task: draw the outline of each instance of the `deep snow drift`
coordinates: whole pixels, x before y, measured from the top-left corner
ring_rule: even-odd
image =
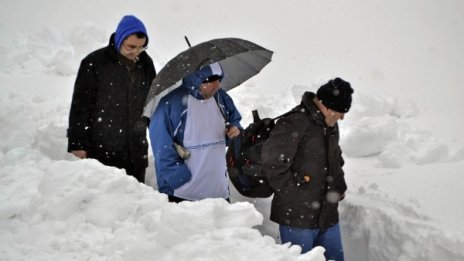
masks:
[[[441,2],[410,0],[399,3],[386,3],[361,1],[318,3],[310,1],[271,2],[263,1],[218,1],[225,13],[202,1],[154,3],[150,1],[131,2],[117,1],[79,4],[69,1],[30,2],[19,0],[3,4],[0,16],[0,179],[0,260],[250,260],[324,260],[320,247],[305,255],[299,255],[299,248],[279,245],[277,226],[268,219],[270,199],[245,199],[232,190],[232,205],[215,199],[174,205],[150,187],[139,184],[119,170],[103,166],[94,160],[76,160],[66,153],[65,133],[73,83],[79,62],[88,52],[104,45],[122,15],[132,13],[144,20],[151,35],[149,52],[158,70],[173,56],[187,47],[182,36],[187,33],[193,43],[213,38],[232,36],[251,40],[275,52],[273,61],[257,76],[230,92],[244,117],[243,126],[251,121],[251,109],[258,109],[261,116],[275,116],[295,106],[304,90],[313,90],[330,78],[340,76],[351,82],[356,90],[352,110],[341,124],[342,140],[349,191],[341,206],[341,222],[347,260],[464,260],[464,211],[461,193],[464,164],[464,110],[460,101],[463,97],[464,45],[463,24],[464,2],[449,0]],[[149,185],[155,185],[154,175],[149,175]],[[259,15],[265,7],[269,15]],[[154,174],[152,165],[146,173]]]

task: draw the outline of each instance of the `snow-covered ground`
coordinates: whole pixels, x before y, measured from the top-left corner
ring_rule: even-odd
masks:
[[[150,187],[139,184],[119,170],[104,166],[93,160],[76,160],[66,153],[66,132],[69,107],[75,75],[80,61],[87,53],[106,44],[118,21],[124,14],[134,14],[144,21],[150,36],[149,52],[159,70],[172,57],[187,47],[183,39],[186,34],[193,44],[213,38],[238,37],[255,42],[274,51],[273,61],[257,76],[230,92],[244,117],[243,126],[251,121],[251,109],[258,109],[262,116],[276,116],[296,105],[304,90],[314,90],[329,79],[339,76],[351,82],[355,90],[353,108],[342,123],[342,146],[346,161],[345,171],[349,190],[341,206],[341,224],[347,260],[371,261],[396,260],[464,260],[464,200],[461,194],[464,177],[464,108],[462,104],[464,75],[464,2],[457,0],[430,1],[408,0],[395,2],[358,0],[304,1],[202,1],[84,1],[59,0],[36,1],[2,1],[0,13],[0,176],[0,260],[251,260],[324,260],[321,247],[301,256],[298,248],[278,244],[277,226],[268,220],[270,199],[249,200],[232,191],[232,205],[217,199],[171,205],[164,196],[151,188],[155,183],[152,166],[147,170]]]

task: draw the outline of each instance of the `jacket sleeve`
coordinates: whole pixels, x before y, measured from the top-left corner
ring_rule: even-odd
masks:
[[[149,130],[155,163],[158,186],[160,192],[172,195],[175,189],[179,188],[191,179],[191,173],[184,161],[178,154],[173,145],[174,139],[172,136],[173,124],[170,116],[169,109],[170,103],[166,102],[162,100],[156,110],[150,121]]]
[[[276,125],[271,132],[268,140],[264,143],[261,155],[262,165],[261,172],[267,177],[269,182],[275,193],[280,194],[283,198],[287,187],[298,185],[292,172],[291,167],[298,150],[298,145],[304,136],[304,132],[307,128],[301,126],[306,124],[302,118],[303,114],[299,113],[294,113],[277,121]]]
[[[97,90],[97,81],[95,73],[95,64],[87,59],[82,59],[76,79],[70,108],[69,121],[69,126],[67,131],[68,143],[68,152],[75,150],[89,150],[91,147],[90,136],[89,136],[91,125],[90,118],[92,107],[94,103]]]
[[[223,107],[221,109],[225,115],[229,126],[236,126],[241,132],[243,129],[240,123],[240,122],[242,118],[234,103],[232,98],[224,91],[221,89],[219,90],[220,94],[219,96],[220,101],[219,106]],[[231,140],[227,135],[225,136],[226,140],[226,146],[230,145]]]
[[[340,146],[337,146],[337,154],[339,165],[339,173],[337,177],[337,181],[335,184],[335,189],[342,194],[344,194],[345,193],[347,189],[347,185],[345,179],[345,174],[343,168],[343,167],[345,163]]]
[[[148,96],[151,88],[151,86],[157,74],[156,72],[156,68],[155,68],[152,60],[150,56],[148,56],[145,52],[146,58],[146,66],[144,66],[146,72],[144,73],[147,75],[149,75],[149,80],[150,78],[149,85],[149,86],[146,99],[147,99]],[[150,121],[150,120],[149,116],[146,116],[145,113],[145,107],[148,100],[146,100],[143,108],[142,115],[142,116],[146,122],[146,126],[148,129]]]

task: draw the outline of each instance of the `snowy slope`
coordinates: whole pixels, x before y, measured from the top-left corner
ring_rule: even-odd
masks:
[[[343,149],[346,161],[345,169],[349,190],[341,208],[341,222],[347,260],[464,260],[463,200],[461,194],[464,164],[464,110],[461,101],[463,96],[464,47],[464,3],[458,0],[385,2],[357,0],[348,2],[339,0],[325,1],[215,1],[216,5],[202,1],[127,2],[122,0],[78,3],[71,1],[18,1],[2,3],[0,14],[0,200],[0,260],[250,260],[324,260],[319,248],[306,255],[299,255],[299,247],[280,246],[275,223],[268,221],[270,199],[250,200],[232,192],[232,205],[213,200],[176,205],[168,204],[166,198],[149,187],[138,184],[121,171],[106,167],[93,160],[78,161],[67,154],[65,133],[73,83],[80,60],[89,52],[104,45],[123,14],[135,14],[144,21],[150,34],[149,52],[159,70],[170,58],[187,47],[183,39],[187,34],[193,44],[209,39],[230,36],[248,39],[275,51],[274,60],[260,74],[230,92],[244,117],[243,125],[251,121],[251,110],[257,108],[262,116],[275,116],[296,105],[304,90],[313,90],[330,78],[340,76],[351,82],[356,90],[352,110],[341,124]],[[154,176],[149,176],[150,186],[155,184]],[[147,172],[154,173],[151,165]]]

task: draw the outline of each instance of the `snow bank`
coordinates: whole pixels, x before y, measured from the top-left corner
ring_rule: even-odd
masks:
[[[103,166],[95,160],[70,161],[66,160],[50,160],[35,149],[18,148],[1,155],[2,164],[0,180],[1,190],[0,222],[1,226],[0,241],[0,260],[51,260],[146,260],[152,258],[159,260],[194,260],[198,258],[205,260],[269,260],[273,258],[285,260],[320,260],[323,251],[319,250],[304,256],[299,256],[300,247],[278,246],[271,237],[264,237],[252,227],[261,224],[263,217],[250,203],[244,202],[229,204],[223,200],[207,200],[200,202],[189,202],[178,204],[168,203],[167,197],[127,176],[123,171]]]
[[[345,171],[349,188],[346,199],[341,203],[341,222],[347,260],[463,260],[463,212],[461,195],[464,164],[464,148],[461,136],[463,125],[460,100],[462,76],[462,37],[459,33],[463,7],[455,1],[421,3],[421,8],[416,8],[418,1],[397,3],[332,2],[289,4],[276,1],[269,10],[272,14],[250,24],[249,18],[262,8],[263,1],[254,3],[245,10],[235,3],[222,2],[233,18],[225,19],[223,14],[215,12],[201,20],[192,10],[203,10],[198,1],[188,3],[127,4],[120,1],[107,13],[108,3],[77,4],[59,1],[48,5],[38,4],[32,8],[21,8],[25,0],[8,3],[1,17],[14,18],[10,21],[0,20],[0,137],[0,259],[5,260],[201,260],[323,260],[323,249],[317,248],[305,255],[299,255],[300,248],[278,245],[277,225],[269,220],[270,199],[245,199],[232,190],[232,205],[214,199],[191,203],[169,204],[164,196],[126,176],[122,171],[106,167],[93,160],[77,161],[65,152],[67,118],[74,79],[80,60],[89,52],[106,44],[110,31],[101,28],[114,28],[114,21],[129,10],[143,14],[155,35],[156,48],[149,49],[158,69],[174,54],[186,47],[178,32],[189,31],[196,40],[229,35],[253,39],[276,52],[273,63],[259,75],[231,92],[244,117],[243,126],[251,122],[251,109],[258,109],[262,117],[276,117],[296,105],[303,91],[315,89],[331,77],[342,76],[356,85],[353,108],[341,124],[342,146],[346,159]],[[198,23],[221,20],[216,29],[208,31]],[[105,22],[104,26],[91,22],[83,24],[82,20],[95,21],[96,11]],[[13,23],[22,28],[41,28],[32,32],[13,31]],[[43,21],[60,21],[61,31],[51,22],[41,29]],[[171,24],[181,18],[192,23]],[[392,24],[391,13],[400,16]],[[290,14],[282,14],[283,6]]]

